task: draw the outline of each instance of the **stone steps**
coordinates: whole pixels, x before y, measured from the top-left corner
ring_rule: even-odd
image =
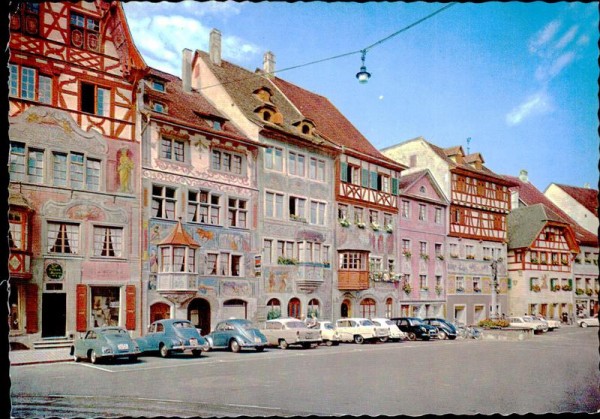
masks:
[[[33,342],[33,349],[49,349],[58,348],[69,347],[73,345],[73,339],[65,337],[53,337],[51,338],[43,338],[40,340]]]

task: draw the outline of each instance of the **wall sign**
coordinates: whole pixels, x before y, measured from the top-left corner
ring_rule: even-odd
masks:
[[[63,279],[63,275],[64,273],[62,265],[54,262],[47,265],[45,270],[47,278],[51,280],[61,280]]]

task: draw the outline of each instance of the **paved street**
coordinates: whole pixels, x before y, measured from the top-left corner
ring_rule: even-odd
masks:
[[[13,415],[18,417],[41,416],[71,417],[76,416],[228,416],[251,415],[257,416],[326,415],[413,415],[453,413],[458,414],[596,412],[600,407],[598,356],[598,328],[566,327],[525,341],[480,341],[470,340],[365,344],[343,344],[338,347],[321,347],[313,349],[270,349],[262,353],[248,352],[237,354],[226,352],[210,352],[199,359],[184,355],[168,359],[146,356],[136,363],[122,362],[97,365],[69,362],[11,367]]]

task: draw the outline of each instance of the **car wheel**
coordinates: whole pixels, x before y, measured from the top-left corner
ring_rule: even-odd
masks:
[[[582,322],[581,325],[582,328],[584,328],[588,327],[588,324],[586,322]]]
[[[364,343],[364,339],[363,336],[359,335],[355,335],[354,338],[354,342],[357,344],[362,344]]]
[[[239,343],[234,339],[233,338],[230,342],[229,347],[232,353],[238,353],[239,352],[241,348]]]
[[[159,352],[161,357],[165,358],[169,357],[170,353],[169,349],[163,344],[161,344],[159,348]]]
[[[286,340],[284,339],[283,339],[279,341],[279,345],[281,349],[287,349],[289,345],[288,344]]]
[[[388,341],[389,337],[383,337],[379,339],[381,341],[379,342],[383,342],[384,343]]]
[[[138,359],[139,358],[135,355],[130,355],[128,358],[130,362],[136,362]]]
[[[89,359],[92,364],[97,364],[99,360],[95,351],[93,350],[92,349],[89,355]]]
[[[447,334],[445,332],[441,331],[438,334],[438,339],[443,340],[447,339]]]
[[[417,340],[416,339],[416,334],[413,332],[408,332],[407,334],[408,340],[413,341]]]
[[[256,351],[259,352],[263,352],[265,348],[263,347],[265,346],[259,346],[255,347]]]
[[[74,362],[80,362],[80,357],[76,355],[73,355],[73,358]]]
[[[192,350],[192,356],[195,357],[201,357],[202,351],[200,350]]]
[[[325,342],[326,346],[332,346],[333,344],[334,343],[330,340],[328,340]]]

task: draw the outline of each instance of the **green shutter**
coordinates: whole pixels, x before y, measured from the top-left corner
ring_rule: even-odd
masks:
[[[568,284],[571,289],[573,289],[572,279],[568,279]]]
[[[512,289],[512,278],[509,277],[508,279],[508,283],[507,285],[509,290]]]
[[[347,170],[348,164],[345,162],[341,162],[340,165],[340,171],[341,169],[340,177],[342,182],[346,182],[348,181],[347,174],[348,174]]]
[[[393,195],[397,195],[399,194],[398,187],[398,179],[396,178],[392,178],[391,181],[391,192]]]
[[[370,172],[371,182],[371,186],[370,184],[371,189],[377,190],[377,182],[378,176],[377,172]]]
[[[368,169],[364,169],[363,167],[361,177],[361,183],[362,187],[368,187],[369,183],[369,173]]]

